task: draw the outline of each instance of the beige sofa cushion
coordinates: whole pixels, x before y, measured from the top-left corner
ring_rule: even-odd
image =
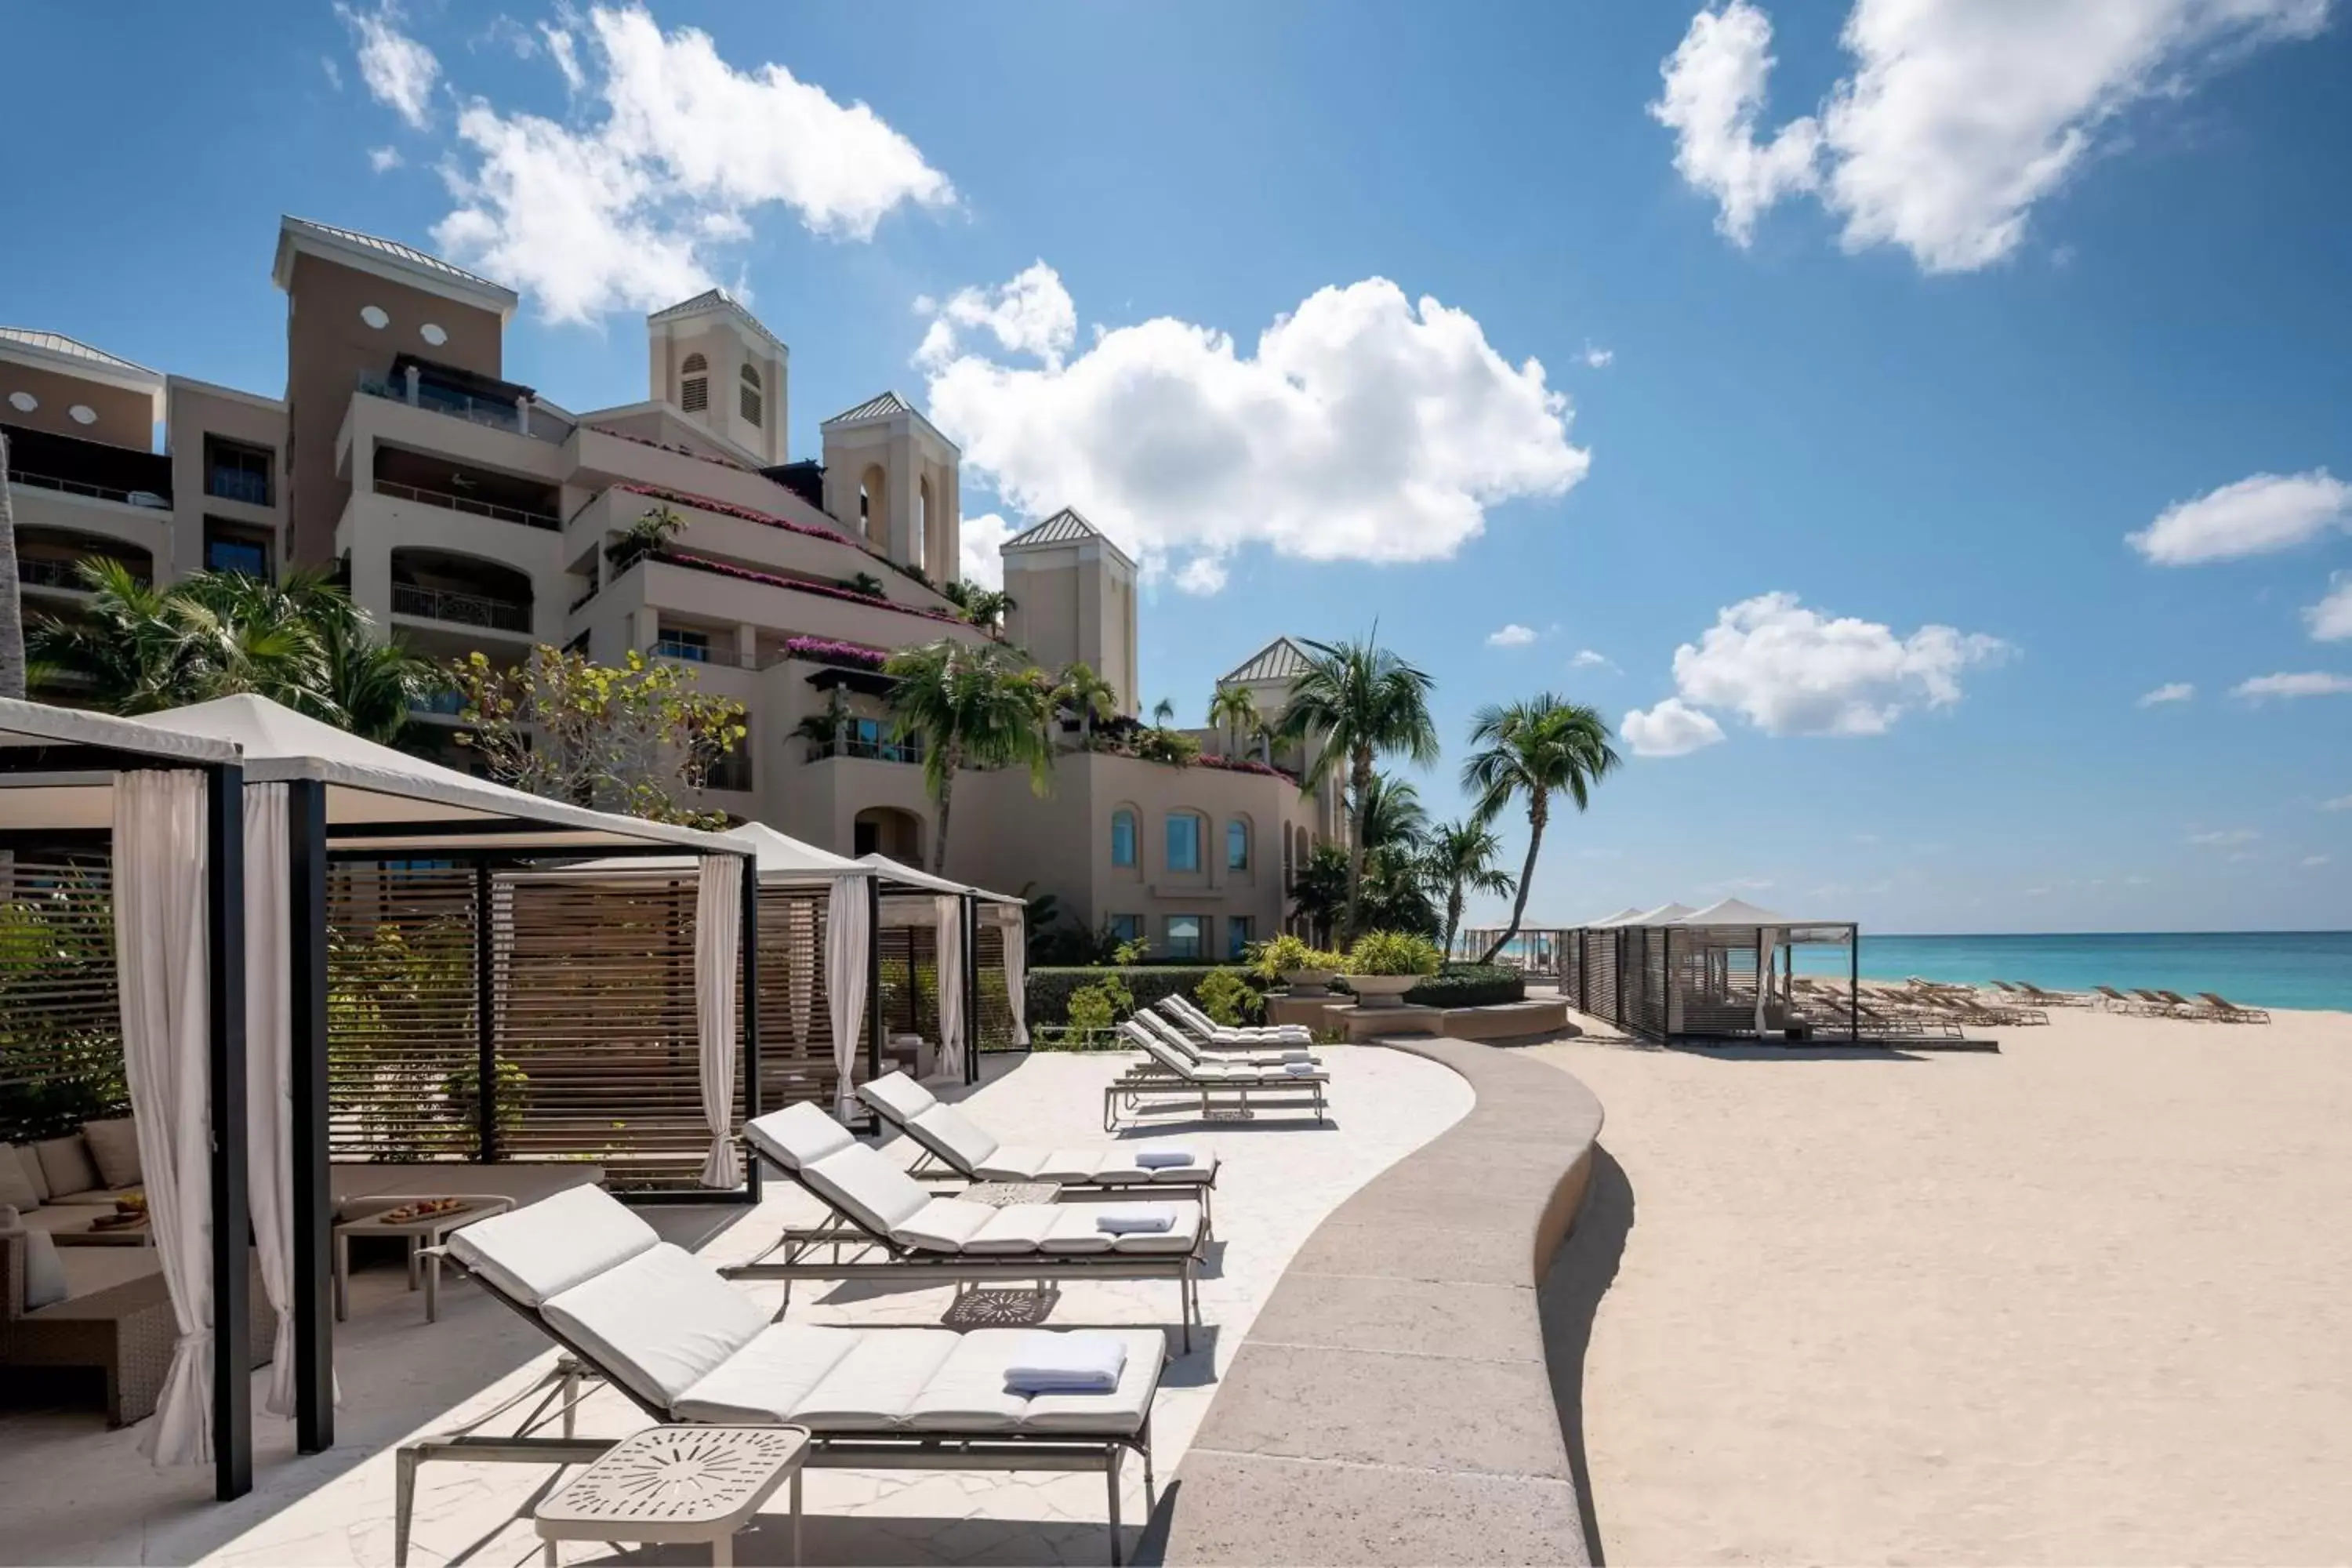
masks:
[[[46,1141],[35,1145],[49,1191],[49,1201],[99,1188],[101,1184],[86,1143],[79,1134]]]
[[[25,1170],[17,1151],[12,1146],[0,1145],[0,1206],[22,1210],[29,1210],[39,1205],[43,1200],[42,1194]]]
[[[19,1167],[35,1190],[37,1202],[46,1203],[49,1201],[50,1194],[45,1173],[41,1165],[36,1147],[28,1142],[11,1146],[11,1152],[15,1154]]]
[[[135,1119],[124,1118],[84,1123],[81,1132],[104,1188],[118,1189],[137,1186],[143,1179]]]

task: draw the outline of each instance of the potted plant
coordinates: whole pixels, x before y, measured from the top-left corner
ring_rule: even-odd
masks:
[[[1346,955],[1344,973],[1360,1006],[1372,1008],[1399,1006],[1401,998],[1424,977],[1438,972],[1443,958],[1434,942],[1407,933],[1374,931],[1360,938]]]
[[[1265,980],[1279,978],[1294,997],[1324,994],[1343,963],[1338,954],[1314,950],[1300,937],[1286,933],[1259,945],[1256,963],[1257,971]]]

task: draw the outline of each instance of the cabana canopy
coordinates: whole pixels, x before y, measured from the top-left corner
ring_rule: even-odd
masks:
[[[1781,928],[1799,923],[1785,916],[1752,904],[1732,896],[1670,922],[1687,927],[1760,927]]]
[[[982,902],[1021,907],[1025,901],[1017,896],[1001,893],[930,874],[876,852],[859,858],[856,863],[866,867],[893,886],[886,888],[886,893],[910,893],[920,892],[955,896],[967,896]]]
[[[1610,915],[1585,922],[1585,929],[1604,929],[1628,923],[1637,920],[1643,911],[1633,906],[1628,906]]]
[[[1691,906],[1678,902],[1671,902],[1643,911],[1623,919],[1604,923],[1641,927],[1666,925],[1675,923],[1696,912]]]

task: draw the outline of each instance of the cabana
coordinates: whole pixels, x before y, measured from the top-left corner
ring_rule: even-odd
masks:
[[[1799,920],[1730,897],[1699,910],[1672,904],[1614,926],[1621,962],[1617,1022],[1654,1038],[1763,1039],[1794,1027],[1809,1027],[1797,1015],[1793,994],[1793,948],[1800,943],[1843,945],[1858,966],[1858,928],[1852,923]],[[1858,1039],[1860,1018],[1850,994],[1846,1033]]]
[[[859,858],[880,878],[877,928],[877,952],[883,931],[908,931],[908,960],[910,986],[914,970],[915,937],[929,932],[936,952],[940,1071],[975,1083],[978,1076],[977,1037],[981,1002],[978,957],[983,952],[982,936],[992,933],[998,942],[1015,1048],[1026,1048],[1030,1042],[1025,1023],[1025,902],[1021,898],[950,880],[876,853]]]
[[[692,998],[677,1026],[696,1045],[705,1187],[758,1193],[735,1145],[741,1121],[758,1113],[757,1049],[738,1050],[738,992],[745,1040],[758,1038],[758,878],[747,847],[715,835],[587,809],[517,792],[378,746],[258,698],[240,695],[128,721],[6,703],[0,728],[24,737],[7,751],[10,847],[111,852],[116,931],[143,994],[122,1007],[123,1052],[158,1244],[186,1345],[203,1344],[210,1322],[241,1321],[247,1201],[262,1281],[279,1320],[270,1409],[295,1416],[301,1452],[332,1445],[330,1146],[344,1103],[402,1089],[464,1114],[474,1158],[496,1162],[512,1131],[506,1059],[515,999],[566,961],[531,955],[515,869],[579,858],[695,854],[690,944],[676,948],[681,994]],[[431,879],[457,941],[424,956],[456,983],[400,992],[415,1026],[392,1068],[334,1061],[330,1049],[361,1030],[374,1002],[345,992],[331,1042],[331,922],[348,973],[355,924],[407,907],[398,885],[415,875]],[[155,1417],[158,1460],[214,1460],[223,1497],[250,1488],[250,1421],[245,1376],[216,1373],[215,1420],[207,1444],[177,1365]],[[197,1163],[209,1157],[213,1289],[202,1300],[177,1237]],[[209,1098],[190,1088],[188,1009],[211,1009]],[[145,1062],[159,1030],[180,1041],[173,1089],[158,1091]],[[462,1137],[411,1155],[428,1160],[465,1154]],[[247,1113],[204,1122],[203,1109],[243,1104]],[[408,1061],[425,1038],[448,1059]],[[558,934],[571,943],[593,936],[593,921]],[[210,900],[207,921],[186,914],[198,899]],[[209,963],[203,985],[182,972]]]

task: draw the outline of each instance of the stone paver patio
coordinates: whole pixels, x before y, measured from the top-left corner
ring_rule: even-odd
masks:
[[[445,1289],[441,1323],[427,1326],[395,1266],[355,1274],[352,1318],[339,1336],[340,1446],[330,1454],[293,1459],[287,1423],[257,1418],[256,1492],[227,1506],[210,1502],[208,1472],[156,1473],[135,1451],[139,1428],[109,1433],[85,1410],[0,1414],[0,1562],[386,1564],[392,1561],[393,1446],[493,1405],[542,1372],[553,1352],[526,1323],[464,1283]],[[1331,1047],[1332,1126],[1270,1113],[1251,1123],[1167,1123],[1223,1160],[1211,1263],[1199,1289],[1205,1328],[1166,1370],[1152,1417],[1156,1467],[1163,1486],[1175,1472],[1239,1343],[1295,1252],[1328,1215],[1375,1175],[1459,1120],[1474,1103],[1470,1087],[1446,1068],[1399,1051]],[[1107,1555],[1100,1475],[818,1471],[808,1477],[806,1545],[811,1561],[843,1563],[1102,1562]],[[540,1545],[522,1515],[557,1472],[538,1466],[440,1464],[420,1472],[412,1563],[514,1564],[535,1561]],[[1043,1054],[997,1070],[969,1100],[970,1113],[1009,1142],[1100,1142],[1100,1090],[1125,1058]],[[751,1256],[808,1199],[775,1183],[760,1209],[674,1208],[645,1211],[664,1233],[723,1264]],[[816,1282],[794,1288],[791,1317],[812,1322],[937,1324],[953,1290]],[[1175,1324],[1176,1289],[1165,1282],[1079,1282],[1063,1288],[1051,1324]],[[583,1431],[622,1434],[644,1424],[632,1405],[602,1393],[582,1408]],[[738,1542],[739,1562],[786,1562],[790,1534],[778,1519]],[[1126,1468],[1123,1510],[1130,1546],[1144,1523],[1139,1467]],[[586,1542],[564,1547],[563,1562],[612,1560],[609,1548]],[[646,1552],[644,1561],[702,1561],[698,1552]]]

